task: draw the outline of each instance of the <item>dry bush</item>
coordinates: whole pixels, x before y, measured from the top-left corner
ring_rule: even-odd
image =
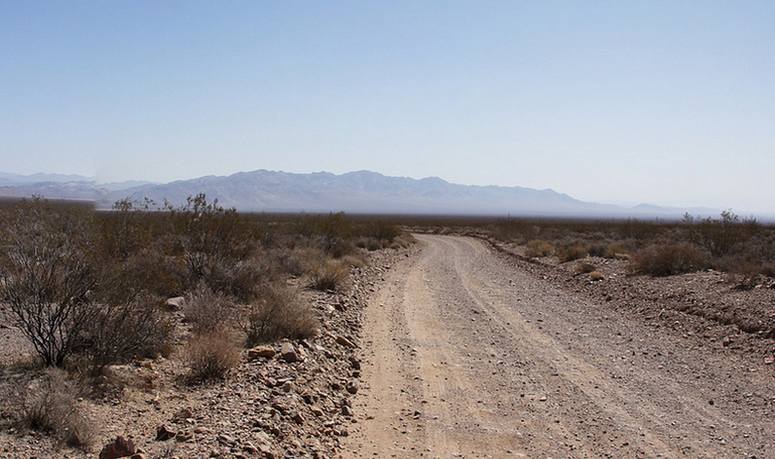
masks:
[[[311,274],[311,287],[317,290],[325,291],[328,290],[340,290],[344,288],[349,278],[349,267],[339,260],[329,259],[317,265]]]
[[[369,251],[374,251],[382,249],[384,246],[383,242],[376,238],[363,236],[357,239],[355,243],[357,247],[365,249]]]
[[[633,272],[655,276],[665,276],[696,271],[710,267],[709,258],[706,253],[694,245],[684,243],[678,244],[652,245],[636,253],[631,260],[630,268]]]
[[[319,323],[310,307],[301,302],[296,291],[286,287],[274,286],[266,289],[259,302],[253,306],[243,326],[246,336],[247,346],[253,346],[260,343],[271,342],[284,338],[297,339],[307,338],[313,336],[319,327]]]
[[[549,256],[554,252],[554,246],[550,243],[544,240],[530,240],[527,244],[526,256],[533,258],[537,258]]]
[[[140,293],[147,292],[163,297],[179,296],[183,292],[186,279],[185,267],[180,259],[165,255],[157,250],[142,249],[122,261],[106,260],[99,260],[100,275],[96,291],[97,300],[101,302],[114,303],[126,302]]]
[[[164,316],[160,309],[161,302],[159,298],[148,294],[140,294],[129,303],[114,305],[100,305],[88,328],[84,330],[77,349],[88,358],[94,370],[99,370],[109,365],[126,362],[135,357],[155,357],[166,352],[169,347],[173,326],[169,319]]]
[[[89,294],[95,285],[95,277],[86,255],[89,244],[84,238],[88,234],[87,217],[71,212],[64,212],[39,199],[20,203],[6,231],[8,239],[3,261],[4,265],[0,271],[0,300],[8,305],[14,317],[15,324],[31,342],[35,350],[48,366],[62,366],[70,353],[80,332],[90,325],[96,309]]]
[[[194,291],[186,295],[184,305],[184,313],[187,321],[193,325],[192,330],[196,335],[205,335],[226,328],[226,325],[233,320],[235,311],[235,305],[224,294],[214,292],[202,282]]]
[[[584,243],[577,241],[572,242],[565,243],[557,247],[555,252],[558,257],[560,262],[563,263],[580,259],[586,257],[590,251]]]
[[[201,335],[194,335],[188,344],[186,356],[190,372],[189,377],[192,382],[198,382],[224,378],[228,371],[238,365],[240,360],[240,349],[235,342],[235,338],[225,330],[217,330],[213,332]]]
[[[630,250],[626,244],[619,242],[615,242],[608,244],[602,256],[609,259],[617,258],[621,258],[629,256]]]
[[[285,272],[292,275],[297,276],[312,272],[327,256],[319,249],[314,247],[297,247],[279,256],[279,262]]]
[[[349,266],[356,267],[363,267],[367,263],[367,259],[365,254],[361,252],[356,254],[347,255],[341,259],[342,263],[343,263]]]
[[[595,265],[589,263],[583,262],[585,263],[580,263],[576,265],[576,272],[582,274],[587,274],[595,271],[596,269]]]
[[[94,439],[97,430],[79,408],[77,400],[82,394],[78,385],[66,379],[64,370],[50,369],[41,380],[29,388],[24,395],[20,412],[20,423],[27,428],[47,433],[57,438],[72,447],[88,448]]]

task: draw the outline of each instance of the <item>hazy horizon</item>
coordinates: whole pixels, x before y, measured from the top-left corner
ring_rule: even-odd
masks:
[[[549,188],[585,201],[649,203],[667,206],[699,206],[775,214],[775,182],[770,178],[775,156],[775,2],[753,1],[741,3],[705,2],[598,3],[564,2],[471,4],[462,2],[318,3],[235,3],[229,9],[214,3],[6,3],[0,6],[0,82],[4,102],[0,114],[0,170],[15,173],[78,173],[107,181],[144,180],[159,182],[261,169],[303,173],[325,170],[336,174],[365,169],[391,176],[438,176],[452,183]]]

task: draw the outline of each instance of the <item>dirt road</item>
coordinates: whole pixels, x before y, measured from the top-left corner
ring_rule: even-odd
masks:
[[[356,399],[355,412],[358,419],[346,449],[349,457],[736,457],[775,457],[775,384],[771,367],[730,351],[719,352],[703,345],[702,337],[682,335],[665,327],[656,331],[637,318],[602,304],[593,304],[519,269],[519,262],[494,253],[480,240],[452,236],[418,235],[421,252],[392,270],[367,311],[364,339],[363,388]]]

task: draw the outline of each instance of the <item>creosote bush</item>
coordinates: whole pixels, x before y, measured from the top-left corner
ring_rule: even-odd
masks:
[[[527,244],[526,254],[528,257],[537,258],[549,256],[554,253],[554,246],[548,242],[543,240],[530,240]]]
[[[666,276],[702,270],[710,266],[708,256],[700,249],[693,245],[684,243],[677,244],[652,245],[636,253],[631,259],[630,268],[633,272],[655,276]]]
[[[80,212],[63,212],[38,198],[18,204],[11,221],[5,229],[8,238],[4,253],[5,266],[0,271],[0,301],[7,304],[14,316],[15,324],[29,340],[40,357],[48,366],[61,366],[72,352],[81,331],[90,326],[97,309],[89,296],[97,281],[86,255],[89,246],[87,226],[90,217]]]
[[[578,241],[574,241],[559,245],[556,249],[555,252],[559,259],[559,261],[563,263],[580,259],[585,257],[588,255],[589,251],[588,247],[583,243]]]
[[[160,310],[161,300],[157,297],[147,294],[139,294],[132,300],[125,303],[100,305],[88,328],[84,329],[77,350],[88,357],[94,369],[99,370],[109,365],[126,362],[136,357],[145,357],[152,358],[167,352],[172,331],[172,323]]]
[[[260,343],[272,342],[283,338],[298,339],[308,338],[314,335],[319,327],[319,323],[310,307],[301,302],[296,291],[290,288],[279,286],[266,287],[260,300],[252,306],[252,309],[243,325],[246,336],[247,346],[253,346]]]

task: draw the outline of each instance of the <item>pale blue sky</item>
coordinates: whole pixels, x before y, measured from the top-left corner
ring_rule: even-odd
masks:
[[[97,174],[104,180],[146,179],[159,181],[264,168],[303,172],[369,169],[391,175],[438,176],[458,183],[550,187],[583,199],[701,205],[775,213],[775,1],[704,1],[451,2],[410,1],[368,2],[216,2],[170,1],[50,2],[0,1],[0,170],[19,173],[46,172]]]

